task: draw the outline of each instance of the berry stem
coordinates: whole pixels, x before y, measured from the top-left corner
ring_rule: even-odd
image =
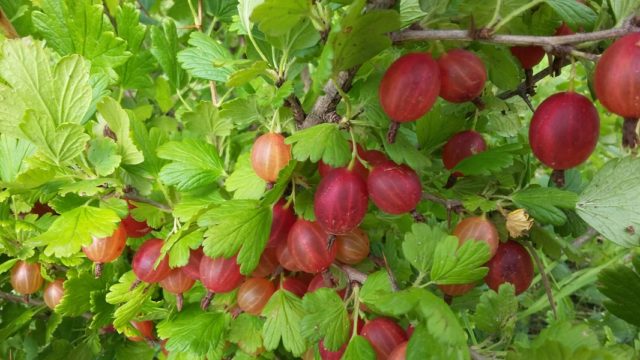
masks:
[[[640,141],[638,135],[637,130],[639,119],[635,118],[624,118],[623,129],[622,143],[623,147],[632,149],[636,148]]]
[[[182,310],[184,301],[183,294],[181,293],[177,294],[176,295],[176,307],[179,312]]]
[[[564,170],[560,170],[554,169],[551,175],[551,180],[555,183],[558,188],[561,188],[565,186],[565,172]]]
[[[478,110],[484,110],[486,105],[485,104],[483,100],[482,100],[480,96],[479,96],[475,98],[470,101],[476,106]]]
[[[131,291],[135,289],[142,281],[138,279],[136,279],[132,284],[129,290]]]
[[[208,291],[201,301],[201,306],[200,306],[203,311],[206,311],[208,308],[210,304],[212,299],[213,299],[214,293],[210,291]]]
[[[94,264],[96,265],[95,266],[94,273],[95,278],[100,278],[102,273],[103,267],[103,263],[98,262]]]
[[[533,74],[533,69],[524,69],[525,73],[525,85],[526,93],[532,96],[536,95],[535,94],[534,84],[535,85]]]
[[[387,135],[387,140],[389,144],[393,144],[395,141],[396,136],[400,125],[398,122],[392,121],[389,127],[389,129]]]

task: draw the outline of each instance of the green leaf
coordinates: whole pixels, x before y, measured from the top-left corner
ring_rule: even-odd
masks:
[[[461,104],[451,104],[439,99],[431,110],[424,116],[417,120],[415,130],[420,147],[428,152],[432,152],[436,148],[443,145],[454,134],[464,128],[466,118],[465,114],[469,109]]]
[[[621,25],[624,20],[629,16],[637,9],[638,5],[635,0],[616,0],[608,2],[610,6],[615,16],[616,22],[616,26]]]
[[[155,285],[142,283],[137,286],[131,291],[132,284],[137,280],[133,271],[129,271],[121,276],[118,284],[114,284],[109,288],[109,292],[106,297],[106,301],[110,304],[119,305],[114,313],[113,326],[120,331],[129,326],[131,320],[132,320],[142,312],[147,312],[155,309],[156,303],[151,300],[154,290]]]
[[[261,61],[257,61],[252,63],[249,67],[242,69],[236,71],[230,75],[228,80],[226,84],[228,88],[229,87],[237,87],[242,86],[250,82],[259,76],[267,74],[268,63]]]
[[[262,333],[262,329],[264,325],[264,320],[256,316],[253,316],[247,313],[242,313],[232,321],[230,330],[228,340],[236,344],[244,351],[251,354],[255,353],[263,346]]]
[[[137,164],[143,162],[144,158],[142,153],[135,145],[132,140],[130,133],[130,122],[128,114],[123,110],[117,101],[110,97],[105,97],[97,106],[99,119],[105,122],[116,136],[116,143],[118,146],[118,151],[122,158],[122,164]]]
[[[427,359],[431,360],[450,359],[469,359],[468,351],[461,343],[454,347],[447,343],[442,341],[438,338],[439,334],[433,332],[432,328],[430,328],[423,323],[415,328],[414,332],[409,340],[406,352],[406,359]]]
[[[458,171],[466,175],[489,175],[500,172],[504,169],[512,165],[514,161],[514,153],[519,151],[522,149],[522,145],[515,143],[494,148],[475,154],[460,161],[452,171]]]
[[[64,289],[64,294],[62,300],[56,308],[56,312],[66,316],[79,316],[88,311],[91,310],[91,296],[92,292],[99,291],[105,288],[105,282],[101,279],[96,279],[92,273],[85,272],[75,275],[69,273],[63,285]]]
[[[163,144],[167,142],[167,135],[158,128],[154,127],[148,130],[142,122],[134,119],[130,123],[133,135],[133,138],[138,148],[143,152],[144,162],[138,165],[145,167],[143,168],[152,175],[158,175],[162,167],[167,162],[157,157],[157,149]]]
[[[431,280],[437,284],[465,284],[472,283],[483,278],[488,271],[488,268],[482,267],[491,257],[488,245],[483,241],[466,241],[458,248],[459,241],[457,237],[453,236],[448,236],[437,244],[433,257],[433,265],[431,271]]]
[[[80,251],[81,247],[92,243],[92,236],[99,237],[104,237],[112,235],[120,218],[113,210],[104,208],[98,208],[86,205],[83,205],[60,215],[46,232],[34,238],[33,241],[40,246],[46,245],[45,254],[49,256],[53,255],[57,257],[68,257]]]
[[[0,330],[0,338],[5,339],[9,339],[12,335],[30,322],[34,316],[43,311],[47,307],[41,306],[34,308],[28,308],[23,311],[17,316],[13,318],[10,322],[3,322],[3,326]]]
[[[184,352],[191,352],[200,355],[204,355],[217,349],[220,342],[224,339],[225,333],[231,319],[229,313],[211,311],[207,312],[203,312],[197,306],[193,305],[187,307],[173,317],[164,320],[157,325],[158,336],[163,339],[168,339],[166,346],[168,351],[177,353]]]
[[[166,221],[167,213],[161,210],[157,207],[153,205],[145,203],[133,202],[136,207],[129,212],[135,220],[142,222],[143,221],[147,223],[151,228],[159,228],[163,226]]]
[[[588,6],[577,1],[571,0],[547,0],[544,2],[556,11],[556,12],[569,27],[576,29],[581,27],[587,29],[592,29],[597,19],[597,14]]]
[[[272,212],[270,206],[261,206],[257,201],[247,200],[229,200],[203,214],[198,221],[198,225],[208,227],[203,244],[205,255],[212,257],[223,257],[228,258],[237,254],[237,262],[240,266],[241,273],[250,274],[256,267],[263,250],[268,240],[272,218]]]
[[[40,4],[42,11],[36,11],[32,14],[34,26],[52,48],[60,54],[65,55],[75,53],[81,55],[86,59],[90,61],[92,66],[103,71],[111,69],[123,64],[131,54],[126,51],[126,42],[115,36],[115,32],[111,23],[103,12],[103,5],[95,4],[90,0],[43,0]]]
[[[198,248],[202,242],[204,231],[204,229],[198,229],[184,236],[174,243],[171,247],[169,259],[169,265],[173,268],[187,265],[190,255],[190,250]]]
[[[466,335],[457,318],[449,306],[440,298],[430,292],[422,289],[422,294],[419,306],[419,313],[423,320],[429,335],[433,338],[433,342],[440,344],[440,347],[445,349],[449,356],[442,358],[469,358],[469,349],[467,345]],[[408,347],[408,353],[413,352]],[[469,241],[466,243],[475,243]]]
[[[238,0],[238,13],[241,27],[244,31],[244,34],[250,34],[252,31],[252,27],[251,16],[255,8],[265,0]]]
[[[89,138],[84,132],[83,127],[77,124],[65,123],[56,127],[51,119],[36,114],[35,112],[28,110],[25,114],[24,121],[20,124],[20,128],[26,138],[34,144],[45,160],[55,165],[65,165],[82,153]]]
[[[75,193],[81,196],[93,196],[97,194],[103,190],[105,186],[109,187],[113,187],[115,183],[114,179],[106,178],[96,178],[98,179],[83,180],[70,183],[64,185],[60,187],[58,193],[61,195],[65,195],[69,193]]]
[[[180,88],[183,81],[184,75],[182,68],[178,65],[177,56],[179,48],[179,44],[176,26],[174,21],[166,18],[162,23],[161,27],[156,26],[152,26],[150,32],[152,43],[150,51],[160,65],[164,73],[168,78],[174,89]]]
[[[280,36],[284,35],[301,24],[303,20],[311,16],[311,3],[306,0],[291,0],[287,1],[273,0],[266,0],[256,7],[251,15],[251,20],[256,23],[261,31],[271,36]]]
[[[88,161],[94,166],[97,175],[102,176],[107,176],[113,173],[120,164],[122,157],[118,153],[118,148],[115,142],[108,138],[96,138],[89,141],[89,148],[87,154]]]
[[[566,222],[567,219],[565,213],[560,209],[574,209],[578,200],[578,195],[572,192],[553,188],[533,187],[516,192],[512,195],[512,199],[517,206],[524,208],[537,220],[543,223],[548,224],[560,225]]]
[[[80,123],[88,109],[91,99],[91,88],[89,84],[89,63],[77,55],[68,56],[59,60],[52,69],[52,54],[38,42],[26,42],[10,40],[2,44],[3,56],[0,60],[0,75],[7,84],[0,87],[0,97],[4,99],[0,103],[0,131],[9,135],[19,136],[18,125],[24,114],[25,110],[30,110],[52,122],[56,125],[60,125],[64,123]]]
[[[509,359],[566,359],[570,358],[591,359],[612,359],[614,358],[599,356],[592,356],[582,357],[577,354],[584,354],[585,350],[598,350],[601,346],[595,333],[585,324],[573,325],[566,320],[562,320],[552,324],[541,332],[530,344],[517,344],[517,348],[519,355],[512,357],[510,352]]]
[[[376,359],[376,354],[370,343],[367,339],[359,335],[352,338],[349,343],[342,357],[342,360],[372,360]]]
[[[609,240],[619,245],[627,247],[640,246],[640,240],[640,190],[640,159],[628,158],[611,160],[600,169],[593,178],[591,182],[580,195],[576,208],[577,214],[587,223]]]
[[[229,136],[233,128],[233,124],[230,119],[221,117],[217,108],[213,106],[211,102],[200,102],[193,111],[187,112],[183,114],[182,119],[185,124],[185,130],[193,137],[200,138],[205,137],[209,143],[215,143],[217,137]]]
[[[302,300],[295,295],[285,290],[278,290],[273,294],[263,310],[263,315],[267,317],[263,329],[264,345],[267,350],[272,350],[276,349],[281,341],[285,349],[290,352],[295,356],[299,356],[306,351],[307,346],[301,333],[301,323],[304,313]]]
[[[488,79],[499,88],[504,90],[508,90],[516,88],[519,85],[521,76],[521,69],[517,60],[506,47],[502,46],[488,45],[481,45],[478,54],[487,67]]]
[[[230,74],[234,73],[233,61],[233,57],[226,47],[217,41],[200,32],[196,31],[191,33],[189,40],[190,47],[178,53],[177,58],[181,65],[191,75],[198,78],[215,81],[226,82]]]
[[[285,143],[292,145],[292,153],[294,158],[299,161],[304,161],[308,159],[312,162],[317,162],[321,160],[327,164],[335,167],[347,165],[351,158],[351,149],[348,142],[344,137],[338,125],[331,123],[324,123],[299,131],[285,139]]]
[[[239,156],[234,170],[225,182],[226,191],[233,192],[233,199],[260,199],[265,192],[266,182],[256,174],[251,165],[250,157],[250,153],[244,153]]]
[[[491,290],[484,292],[481,296],[473,318],[477,328],[485,332],[496,334],[501,332],[508,328],[512,330],[515,325],[516,315],[518,308],[518,301],[515,295],[515,289],[513,285],[509,283],[501,284],[498,292]]]
[[[629,267],[622,265],[604,269],[598,276],[600,292],[610,299],[603,303],[611,313],[636,326],[640,326],[640,303],[637,302],[640,295],[640,257],[636,256],[633,262],[635,270]]]
[[[323,344],[328,350],[335,351],[339,349],[347,340],[350,334],[351,327],[348,313],[342,300],[338,295],[335,290],[327,288],[322,288],[313,292],[307,293],[303,299],[303,305],[305,313],[300,326],[304,338],[316,341],[323,340]]]
[[[425,169],[430,163],[429,159],[417,148],[417,141],[414,132],[405,128],[401,128],[398,132],[396,137],[396,141],[392,144],[385,141],[384,144],[385,151],[391,160],[397,163],[405,163],[414,169]]]
[[[436,247],[439,243],[445,239],[448,235],[444,230],[439,227],[430,226],[424,223],[417,223],[412,225],[411,232],[405,234],[404,241],[402,245],[404,256],[411,264],[415,268],[421,272],[425,273],[429,271],[433,264],[433,258]]]
[[[12,268],[15,264],[15,263],[19,261],[19,259],[10,259],[0,264],[0,274],[2,274],[12,269]]]
[[[133,4],[124,3],[118,10],[115,18],[117,27],[118,35],[127,42],[127,50],[133,54],[122,67],[117,69],[122,87],[127,88],[143,89],[151,87],[153,83],[150,77],[150,73],[156,68],[156,64],[150,51],[145,48],[144,43],[146,37],[147,27],[140,23],[140,14]]]
[[[222,162],[214,146],[199,140],[191,139],[186,139],[180,142],[175,141],[168,142],[160,146],[157,151],[159,158],[173,161],[169,164],[165,165],[160,172],[160,179],[167,184],[176,186],[179,190],[184,191],[192,190],[203,186],[215,184],[218,178],[225,174]]]
[[[13,182],[20,173],[27,168],[26,159],[35,151],[35,147],[27,141],[10,137],[5,134],[0,134],[0,179],[5,182]]]

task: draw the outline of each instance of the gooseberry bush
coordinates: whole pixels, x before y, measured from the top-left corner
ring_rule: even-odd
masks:
[[[0,0],[0,359],[358,359],[639,359],[640,351],[640,161],[637,156],[640,109],[640,4],[634,0],[104,0]]]

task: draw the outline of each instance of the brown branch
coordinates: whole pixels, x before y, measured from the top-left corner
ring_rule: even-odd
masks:
[[[341,97],[336,87],[339,86],[346,93],[351,89],[352,81],[359,67],[355,67],[347,71],[343,71],[338,74],[337,79],[338,83],[336,85],[331,79],[326,83],[323,90],[324,94],[317,99],[312,109],[300,127],[304,129],[321,123],[326,122],[325,114],[335,112],[337,106],[341,99]]]
[[[339,269],[344,272],[344,273],[347,277],[349,281],[349,283],[356,282],[362,284],[366,281],[368,275],[348,265],[341,264],[337,266],[339,267]]]
[[[526,81],[520,84],[516,89],[504,92],[497,95],[497,97],[503,100],[510,98],[514,96],[523,96],[526,92],[528,86],[531,86],[553,73],[553,68],[550,66],[532,76],[531,80],[531,84],[527,84]],[[563,67],[569,65],[569,63],[563,63],[562,65]]]
[[[4,11],[0,8],[0,27],[3,31],[6,37],[10,39],[14,39],[19,37],[18,33],[17,32],[12,24],[6,15]]]
[[[507,35],[500,34],[478,39],[473,37],[467,30],[405,30],[391,34],[391,38],[394,43],[413,41],[440,40],[476,41],[507,45],[528,46],[534,45],[552,47],[616,38],[632,32],[640,31],[640,27],[635,26],[630,20],[625,22],[622,26],[605,30],[587,33],[578,33],[570,35],[558,36]]]
[[[148,204],[158,208],[159,209],[164,212],[168,213],[172,213],[172,209],[168,206],[162,203],[143,197],[133,193],[126,193],[125,196],[127,199],[142,203]]]
[[[553,313],[556,320],[558,317],[556,305],[551,287],[551,285],[543,264],[537,252],[533,246],[527,242],[523,242],[524,246],[528,249],[535,262],[541,276],[544,288]]]
[[[301,126],[305,120],[306,114],[298,97],[292,94],[285,101],[285,106],[291,107],[290,108],[297,126]]]
[[[0,299],[3,299],[10,302],[17,303],[21,303],[34,306],[40,306],[45,304],[42,300],[36,298],[26,297],[20,296],[5,292],[0,291]]]

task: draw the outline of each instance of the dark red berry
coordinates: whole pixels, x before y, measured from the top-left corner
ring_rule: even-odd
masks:
[[[378,208],[387,213],[392,214],[401,214],[414,210],[421,199],[422,195],[422,191],[420,179],[414,170],[405,165],[401,165],[388,161],[374,167],[369,176],[367,183],[367,188],[371,199]]]
[[[441,87],[439,95],[444,99],[450,102],[459,103],[470,101],[479,97],[483,90],[487,77],[487,72],[483,62],[479,57],[472,52],[461,49],[453,49],[442,55],[438,61],[440,72]]]
[[[314,210],[318,224],[320,224],[324,230],[330,234],[345,234],[357,227],[363,219],[367,211],[368,206],[367,189],[365,181],[356,173],[343,168],[332,170],[326,177],[324,177],[320,182],[317,188],[314,199]]]
[[[405,331],[400,326],[390,319],[386,318],[377,318],[366,323],[362,330],[362,336],[368,340],[376,352],[378,360],[383,360],[387,359],[393,350],[399,345],[408,340]]]
[[[486,144],[481,134],[472,130],[467,130],[455,134],[448,140],[443,149],[442,157],[445,168],[449,170],[453,169],[459,162],[466,158],[486,150]],[[460,176],[463,174],[456,173],[456,176]]]
[[[529,133],[529,141],[534,155],[543,163],[553,169],[562,170],[574,167],[585,161],[593,151],[597,143],[599,134],[599,119],[598,112],[589,99],[579,94],[572,92],[564,92],[552,95],[539,105],[531,121]]]
[[[310,273],[318,273],[328,268],[334,261],[336,254],[336,246],[328,246],[328,235],[317,222],[313,222],[302,219],[298,219],[289,232],[288,243],[289,252],[302,271]]]
[[[161,253],[161,249],[164,243],[161,239],[149,239],[143,243],[134,255],[132,263],[133,270],[139,280],[151,283],[159,282],[168,276],[171,270],[169,267],[169,260],[167,256],[162,259],[156,268],[155,264]]]
[[[236,256],[227,259],[225,258],[217,258],[213,259],[205,255],[202,259],[200,265],[200,278],[203,285],[210,291],[216,293],[225,293],[236,289],[242,282],[244,278],[240,272],[240,268],[236,261]]]
[[[533,270],[533,265],[530,254],[523,246],[513,240],[500,244],[494,257],[487,264],[489,271],[484,280],[490,288],[497,291],[502,283],[510,283],[514,285],[517,295],[527,290],[531,283],[534,275]]]
[[[524,69],[532,69],[536,65],[541,62],[545,55],[545,52],[543,48],[539,46],[516,46],[510,48],[511,53],[518,59]]]

